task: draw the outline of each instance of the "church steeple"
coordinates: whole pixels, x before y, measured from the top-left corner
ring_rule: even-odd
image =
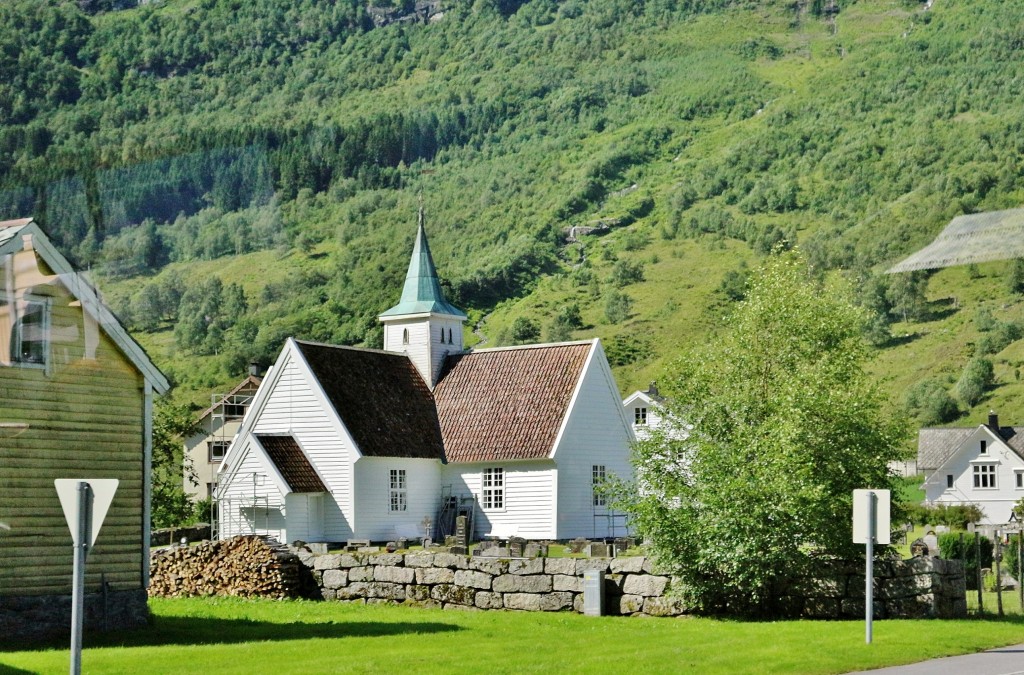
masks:
[[[462,323],[468,318],[466,314],[447,302],[442,291],[425,233],[423,210],[420,206],[417,233],[402,294],[398,303],[380,315],[379,319],[384,325],[384,350],[406,353],[416,366],[431,389],[437,383],[446,353],[463,351]]]
[[[422,206],[419,211],[418,229],[402,294],[399,303],[381,314],[379,318],[412,314],[431,313],[443,314],[466,319],[467,315],[447,302],[444,297],[426,237],[424,226],[424,216]]]

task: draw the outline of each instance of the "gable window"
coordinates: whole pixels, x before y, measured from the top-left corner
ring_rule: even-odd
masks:
[[[1018,471],[1015,472],[1016,488],[1020,489],[1024,488],[1024,472]]]
[[[987,441],[985,440],[981,440],[980,443],[980,454],[982,455],[986,455],[987,453]]]
[[[954,476],[951,474],[947,474],[946,479],[946,484],[947,488],[952,488],[954,483]]]
[[[973,466],[973,484],[975,488],[982,488],[984,489],[996,487],[996,468],[994,464],[979,464]]]
[[[634,410],[634,425],[647,425],[647,407],[636,407]]]
[[[482,505],[485,510],[499,510],[504,508],[504,470],[501,468],[488,468],[483,470],[482,481]]]
[[[0,313],[8,314],[14,322],[10,337],[10,363],[42,367],[46,366],[49,348],[50,320],[49,304],[46,299],[29,296],[20,301],[12,302],[8,297],[0,296]],[[8,360],[0,357],[0,364]]]
[[[212,441],[208,443],[209,451],[209,462],[219,462],[223,460],[229,443],[225,441]]]
[[[404,345],[408,345],[410,340],[409,335],[409,331],[406,327],[406,329],[403,329],[402,340],[402,344]]]
[[[601,487],[604,483],[606,479],[606,469],[605,465],[592,465],[592,500],[593,506],[601,507],[606,505],[606,495],[601,491]]]
[[[402,512],[406,511],[408,506],[407,497],[407,478],[405,469],[391,469],[389,478],[390,508],[390,512]]]
[[[448,344],[453,344],[453,337],[452,330],[450,327],[448,330]]]

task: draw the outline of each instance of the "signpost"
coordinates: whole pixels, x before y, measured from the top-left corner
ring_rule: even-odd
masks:
[[[84,588],[86,559],[96,539],[119,483],[118,479],[56,479],[54,483],[73,538],[74,548],[72,603],[71,650],[71,675],[80,675],[84,608]]]
[[[873,605],[873,566],[874,544],[890,544],[890,507],[891,499],[889,490],[873,490],[861,489],[853,491],[853,543],[866,543],[865,602],[865,642],[871,645],[872,639]]]

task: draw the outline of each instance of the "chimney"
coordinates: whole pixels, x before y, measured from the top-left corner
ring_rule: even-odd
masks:
[[[655,397],[659,396],[658,387],[657,389],[656,382],[652,381],[649,385],[647,392],[647,394]]]
[[[261,370],[259,364],[255,362],[251,362],[249,365],[249,375],[253,377],[259,377]]]
[[[998,433],[999,431],[998,415],[994,411],[990,411],[988,417],[988,424],[989,428]]]

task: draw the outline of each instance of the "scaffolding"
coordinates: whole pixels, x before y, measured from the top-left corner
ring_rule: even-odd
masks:
[[[441,487],[441,496],[434,527],[437,541],[443,542],[446,536],[454,535],[456,530],[456,519],[461,516],[467,517],[467,535],[471,540],[474,536],[476,501],[475,496],[453,496],[453,486],[449,484]]]
[[[243,481],[251,482],[252,495],[241,495],[235,494],[221,497],[214,489],[211,500],[211,537],[218,540],[225,529],[234,535],[243,534],[269,534],[270,514],[269,496],[258,491],[266,482],[266,477],[263,473],[254,472],[235,476],[240,485]],[[262,529],[260,525],[260,517],[262,513]]]

